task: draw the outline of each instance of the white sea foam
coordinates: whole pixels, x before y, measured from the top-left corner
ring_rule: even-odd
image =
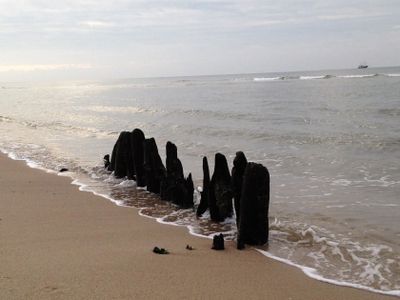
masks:
[[[345,205],[328,205],[325,207],[329,209],[330,208],[344,208],[347,206]]]
[[[369,78],[378,76],[378,74],[355,74],[353,75],[344,75],[336,76],[339,78]]]
[[[0,122],[12,122],[12,118],[11,118],[5,116],[1,116],[0,114]]]
[[[273,255],[267,251],[259,249],[254,249],[256,250],[265,256],[284,263],[298,268],[303,271],[303,273],[312,278],[320,281],[342,286],[357,288],[377,293],[388,295],[396,296],[400,297],[400,290],[383,291],[365,286],[360,284],[352,283],[336,280],[325,278],[318,273],[316,269],[308,267],[303,266],[292,262],[292,261]]]
[[[338,282],[342,285],[351,286],[370,290],[374,290],[389,294],[396,293],[400,286],[392,283],[396,282],[394,271],[398,268],[397,262],[393,259],[396,255],[393,249],[386,245],[366,244],[362,244],[352,241],[347,238],[339,238],[320,227],[314,226],[305,226],[301,224],[290,224],[292,221],[283,222],[276,219],[270,223],[270,239],[272,242],[268,251],[269,254],[280,259],[287,260],[301,268],[312,268],[314,275],[324,281],[335,283],[334,279],[339,278]],[[305,246],[307,249],[307,258],[305,261],[303,250]],[[280,244],[278,248],[275,244]],[[378,285],[382,289],[377,289]],[[340,262],[336,260],[339,258]]]
[[[300,76],[299,79],[302,80],[310,80],[319,79],[323,79],[328,78],[324,75],[320,75],[322,76]]]
[[[259,82],[274,81],[278,80],[282,80],[285,78],[283,77],[257,77],[252,79],[254,80],[252,81]]]
[[[105,138],[111,136],[118,134],[116,132],[108,131],[103,130],[92,127],[75,126],[56,121],[45,122],[29,120],[11,118],[6,116],[0,116],[0,121],[10,123],[14,123],[33,129],[49,129],[55,131],[74,134],[76,136],[88,137]]]
[[[333,180],[331,184],[331,185],[336,186],[348,186],[352,184],[352,181],[345,179],[336,179],[338,180]]]
[[[391,180],[390,181],[389,176],[384,176],[378,179],[372,179],[367,176],[365,176],[364,179],[368,184],[370,186],[374,186],[389,187],[393,185],[395,185],[400,184],[400,181]],[[367,172],[366,174],[368,174]]]
[[[337,78],[346,79],[367,78],[376,77],[380,75],[390,77],[395,77],[400,76],[400,74],[379,74],[375,73],[373,74],[360,74],[338,75],[329,75],[331,74],[323,75],[309,75],[291,76],[269,77],[259,77],[253,78],[253,81],[260,82],[267,81],[288,80],[309,80],[328,79]]]
[[[13,160],[21,161],[25,161],[26,165],[30,167],[30,168],[37,169],[41,170],[47,173],[56,174],[58,174],[59,173],[55,171],[44,167],[34,161],[30,159],[26,158],[20,156],[15,152],[10,151],[3,148],[0,148],[0,152],[4,153],[5,154],[10,158]]]
[[[123,201],[114,199],[114,198],[109,195],[102,193],[97,192],[89,186],[86,184],[76,179],[75,179],[70,183],[73,185],[77,185],[79,190],[83,192],[88,192],[106,199],[112,202],[118,206],[133,208],[131,207],[126,205],[125,206]]]
[[[148,108],[136,106],[114,106],[96,105],[94,106],[85,107],[81,108],[77,108],[77,109],[82,110],[86,110],[96,112],[105,113],[109,112],[118,113],[133,113],[131,114],[140,113],[147,113],[154,114],[159,112],[163,112],[158,109],[152,108]]]
[[[135,187],[137,186],[136,181],[132,180],[125,180],[115,185],[115,187],[123,188],[130,187]]]

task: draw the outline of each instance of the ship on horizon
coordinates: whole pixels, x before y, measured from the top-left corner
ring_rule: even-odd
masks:
[[[364,69],[368,68],[368,65],[365,63],[361,63],[363,64],[359,64],[358,69]]]

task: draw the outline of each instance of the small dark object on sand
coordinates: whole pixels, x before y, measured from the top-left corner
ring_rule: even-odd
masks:
[[[192,246],[188,245],[186,245],[186,249],[189,250],[194,250],[194,248]]]
[[[214,235],[213,240],[213,244],[212,249],[217,250],[224,250],[224,237],[222,233],[218,235]]]
[[[169,254],[169,253],[166,249],[157,247],[154,247],[153,250],[154,253],[159,254]]]
[[[66,168],[61,168],[59,172],[65,172],[70,171]]]

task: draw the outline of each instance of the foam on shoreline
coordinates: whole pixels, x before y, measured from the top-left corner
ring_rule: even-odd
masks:
[[[61,173],[44,167],[30,159],[21,158],[16,154],[0,147],[0,152],[4,153],[10,158],[14,160],[25,161],[26,165],[31,168],[38,169],[47,173],[54,174],[59,176],[72,178],[71,184],[79,187],[78,189],[83,192],[89,192],[97,196],[103,197],[118,206],[129,208],[136,208],[139,215],[156,220],[158,223],[176,226],[185,226],[191,235],[203,238],[212,239],[213,235],[221,233],[228,235],[228,240],[232,240],[235,235],[235,231],[220,231],[207,235],[201,234],[196,232],[196,227],[190,224],[177,222],[166,221],[165,216],[161,217],[157,217],[149,215],[143,212],[147,208],[142,208],[126,204],[126,201],[116,199],[105,193],[98,192],[87,184],[74,177],[75,173],[69,172]],[[254,248],[259,252],[265,256],[284,263],[302,270],[304,274],[311,278],[324,282],[341,286],[350,287],[365,290],[376,293],[387,295],[400,297],[400,290],[390,290],[386,291],[373,288],[360,284],[330,279],[322,276],[316,269],[298,264],[288,259],[282,258],[262,249]],[[135,187],[135,184],[130,180],[117,180],[120,182],[115,184],[124,187]],[[235,221],[234,219],[226,221],[227,223]],[[303,234],[307,235],[309,230]],[[317,238],[317,240],[322,238]]]
[[[267,257],[281,262],[300,269],[306,275],[311,278],[324,282],[340,286],[356,288],[361,289],[380,294],[400,297],[400,290],[384,291],[368,287],[358,284],[354,283],[350,283],[338,280],[329,279],[319,275],[316,269],[304,266],[294,263],[289,260],[278,257],[273,255],[266,251],[259,249],[255,248],[255,250]]]

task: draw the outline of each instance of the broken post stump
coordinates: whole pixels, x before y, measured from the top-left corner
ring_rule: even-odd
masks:
[[[231,182],[231,178],[226,158],[222,153],[216,153],[215,158],[214,172],[210,183],[209,192],[209,206],[211,218],[214,221],[219,222],[224,221],[228,217],[232,217],[232,197]]]
[[[213,236],[213,244],[212,249],[217,250],[224,250],[224,237],[222,233],[221,234]]]
[[[177,149],[176,145],[169,141],[168,141],[166,145],[166,176],[161,183],[161,198],[164,200],[170,201],[176,204],[182,208],[188,208],[193,207],[193,197],[194,187],[191,175],[191,173],[185,180],[182,164],[178,157],[177,153]]]
[[[237,227],[239,223],[240,211],[240,198],[241,198],[243,178],[245,170],[247,164],[247,160],[243,152],[239,151],[240,152],[236,152],[236,155],[233,162],[232,174],[231,183],[233,193],[235,213],[236,213],[236,221]]]
[[[197,208],[196,214],[198,217],[202,215],[208,208],[209,204],[209,192],[210,178],[209,167],[207,157],[203,157],[203,188],[201,192],[201,197],[199,206]]]
[[[165,179],[166,174],[166,170],[159,155],[157,146],[154,137],[149,139],[145,139],[144,144],[144,170],[146,181],[147,191],[152,192],[156,194],[160,194],[160,189],[161,181]]]
[[[268,226],[269,222],[268,218],[270,194],[270,176],[267,168],[260,164],[250,162],[247,165],[244,173],[241,198],[240,201],[240,213],[238,229],[237,249],[244,249],[245,244],[254,245],[264,245],[268,240],[269,230]]]
[[[146,186],[146,181],[144,167],[144,146],[145,136],[142,130],[136,128],[132,131],[131,136],[131,142],[133,169],[134,169],[135,179],[138,187],[142,187]]]

